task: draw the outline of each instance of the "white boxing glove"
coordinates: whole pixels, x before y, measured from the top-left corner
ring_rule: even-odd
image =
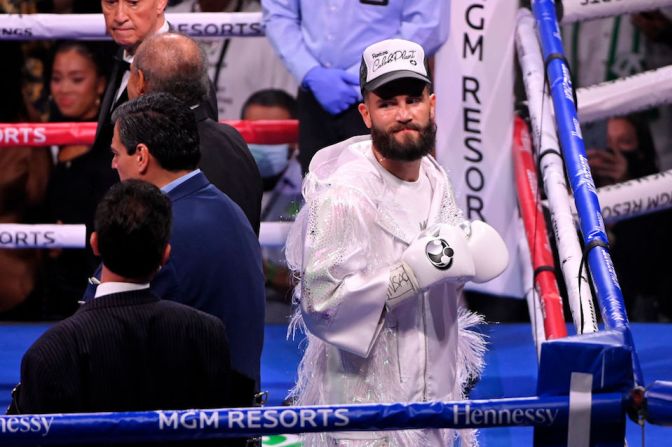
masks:
[[[433,228],[431,232],[422,235],[410,244],[402,255],[400,263],[392,267],[390,271],[390,282],[388,288],[388,304],[394,305],[404,299],[441,282],[450,282],[461,283],[470,280],[475,274],[474,264],[470,251],[465,231],[461,227],[445,224],[439,224]]]
[[[484,222],[476,220],[472,222],[467,229],[468,237],[468,246],[474,263],[475,271],[472,281],[478,283],[486,282],[498,276],[504,271],[508,264],[509,260],[509,254],[505,243],[496,230],[491,226]]]

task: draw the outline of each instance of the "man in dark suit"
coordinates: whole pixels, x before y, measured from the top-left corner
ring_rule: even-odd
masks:
[[[195,40],[177,33],[168,32],[148,37],[138,48],[131,67],[131,73],[128,84],[129,99],[153,92],[164,92],[169,93],[191,106],[196,117],[200,142],[201,159],[199,166],[209,180],[241,207],[258,236],[260,226],[261,201],[263,192],[263,183],[256,163],[247,145],[239,133],[232,127],[218,122],[208,117],[199,101],[206,94],[209,83],[207,76],[207,58]]]
[[[166,21],[164,12],[167,5],[167,0],[101,0],[102,10],[104,16],[107,32],[119,47],[114,58],[114,62],[99,113],[97,130],[93,150],[108,150],[112,138],[113,126],[111,119],[112,112],[120,105],[128,100],[127,85],[130,74],[129,68],[138,47],[144,39],[152,35],[169,31],[171,25]],[[214,88],[210,87],[207,93],[202,99],[204,109],[211,118],[217,120],[217,101]]]
[[[121,106],[113,115],[115,126],[111,148],[113,155],[112,167],[118,171],[120,179],[137,178],[145,180],[161,188],[172,202],[173,216],[171,243],[172,249],[171,258],[151,282],[151,290],[163,298],[180,302],[216,316],[224,321],[231,349],[231,366],[250,380],[248,397],[251,404],[252,389],[258,390],[260,375],[260,359],[263,341],[265,301],[264,280],[259,243],[243,212],[232,200],[212,185],[197,167],[200,158],[198,132],[193,114],[186,105],[173,96],[165,93],[154,93],[144,95]],[[245,387],[241,385],[235,389],[242,392]]]
[[[83,305],[75,314],[52,327],[35,342],[24,355],[21,366],[21,382],[14,391],[9,413],[59,413],[229,407],[229,353],[224,324],[217,318],[178,303],[160,300],[151,292],[149,283],[159,268],[166,263],[170,253],[171,203],[154,185],[138,180],[130,180],[113,186],[104,197],[97,209],[91,243],[94,252],[102,257],[103,267],[100,285],[93,300]]]

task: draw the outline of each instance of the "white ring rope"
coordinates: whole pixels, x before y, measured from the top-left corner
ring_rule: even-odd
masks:
[[[589,333],[598,330],[587,277],[585,273],[579,278],[582,253],[576,233],[576,228],[571,210],[570,198],[565,180],[563,163],[560,157],[550,153],[542,158],[540,167],[545,189],[550,205],[551,217],[562,270],[567,289],[569,307],[578,333]],[[538,156],[541,151],[548,150],[561,152],[552,115],[553,102],[545,91],[543,60],[535,29],[535,21],[530,11],[524,8],[518,11],[516,34],[516,42],[519,60],[523,73],[523,77],[528,98],[528,105],[533,133],[533,142]]]
[[[275,222],[268,222],[261,222],[259,237],[259,242],[262,247],[284,247],[290,228],[294,222],[277,221]]]
[[[670,170],[621,183],[598,188],[597,192],[601,208],[601,213],[606,223],[614,223],[642,215],[672,208],[672,169]],[[575,207],[572,201],[572,212],[577,220],[578,218]]]
[[[562,0],[563,14],[561,23],[565,24],[579,21],[583,21],[643,11],[653,10],[661,7],[672,6],[672,0]]]
[[[86,248],[86,226],[83,224],[63,225],[65,224],[39,224],[35,225],[27,224],[0,224],[0,249],[19,249],[36,248],[40,249],[73,248]]]
[[[86,248],[86,226],[82,224],[0,224],[0,249],[26,249],[31,248],[40,249],[73,248]],[[283,247],[292,222],[261,222],[259,240],[261,247]]]
[[[106,33],[104,19],[102,14],[28,14],[22,15],[0,14],[0,40],[76,39],[102,40],[111,38]],[[260,11],[248,13],[180,13],[166,14],[166,19],[176,31],[195,37],[253,37],[264,36],[265,32]]]
[[[615,116],[621,116],[634,112],[648,109],[672,102],[672,66],[667,66],[659,69],[643,72],[632,76],[577,89],[578,111],[580,122],[585,123]]]

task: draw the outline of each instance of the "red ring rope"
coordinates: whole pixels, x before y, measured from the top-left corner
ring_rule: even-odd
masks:
[[[37,146],[92,144],[95,137],[96,123],[5,123],[0,125],[0,147]],[[264,120],[254,121],[232,120],[222,122],[230,125],[237,129],[248,143],[261,144],[271,144],[294,143],[298,140],[298,120]]]

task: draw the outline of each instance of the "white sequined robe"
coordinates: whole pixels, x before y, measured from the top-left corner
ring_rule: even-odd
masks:
[[[287,246],[288,263],[301,281],[295,296],[300,308],[294,323],[308,329],[308,344],[299,369],[299,378],[293,393],[297,405],[441,401],[463,399],[463,387],[469,378],[480,373],[484,348],[482,336],[468,329],[480,320],[475,315],[459,310],[457,302],[461,286],[442,284],[406,301],[393,310],[386,307],[389,267],[399,262],[402,253],[417,235],[407,233],[394,221],[395,209],[402,206],[389,192],[371,154],[371,143],[369,137],[356,137],[319,151],[314,158],[303,186],[306,203],[290,233]],[[458,433],[450,430],[408,430],[384,432],[357,432],[305,435],[305,445],[384,446],[450,446]],[[432,157],[423,157],[422,164],[434,190],[428,225],[440,222],[459,224],[463,218],[455,203],[452,188],[445,172]],[[459,433],[463,446],[476,444],[474,431],[464,430]]]

